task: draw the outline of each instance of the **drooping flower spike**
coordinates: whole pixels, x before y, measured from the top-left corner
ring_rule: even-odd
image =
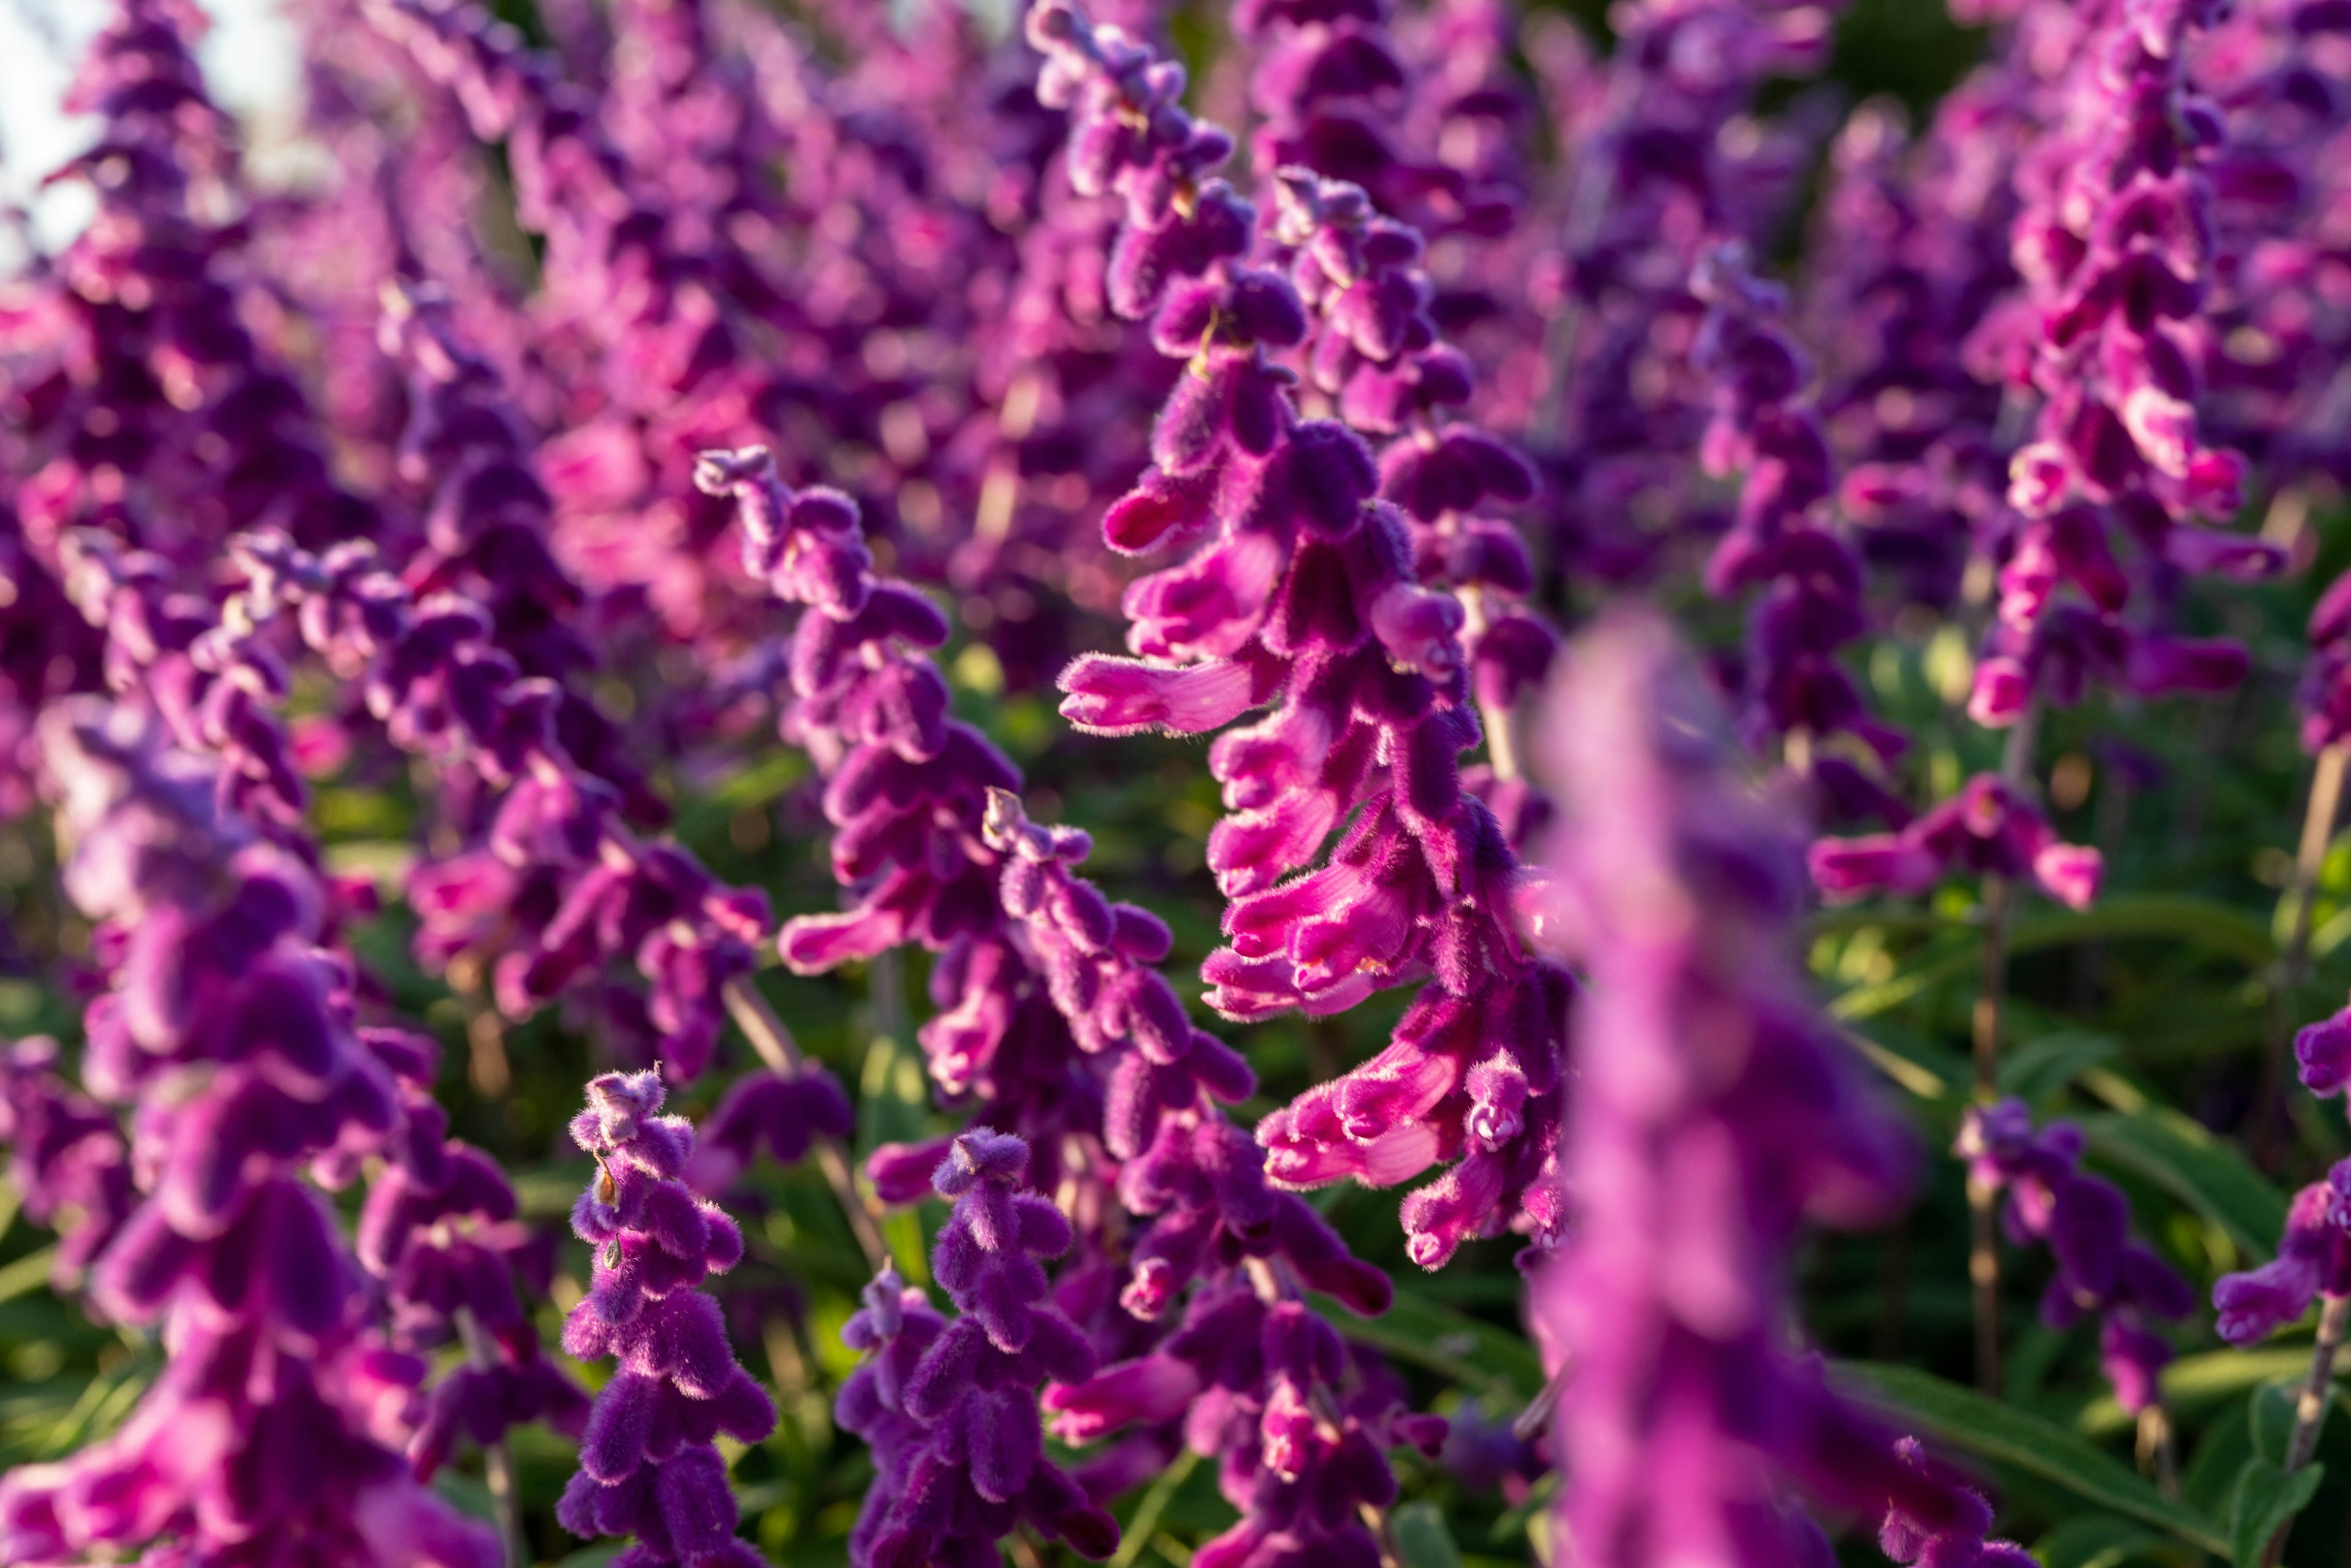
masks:
[[[563,1347],[583,1360],[616,1359],[617,1370],[597,1396],[581,1439],[581,1468],[566,1488],[557,1513],[564,1527],[580,1537],[634,1536],[621,1560],[643,1568],[757,1568],[764,1559],[734,1533],[738,1513],[716,1437],[757,1444],[773,1431],[777,1414],[767,1394],[735,1360],[717,1304],[699,1289],[708,1276],[731,1270],[743,1257],[743,1237],[731,1218],[684,1184],[695,1138],[684,1118],[658,1114],[665,1094],[658,1072],[603,1073],[588,1084],[588,1107],[571,1121],[571,1137],[597,1161],[597,1171],[573,1208],[573,1229],[594,1251],[590,1288],[567,1317]]]
[[[1542,876],[1520,894],[1533,941],[1584,967],[1563,1157],[1573,1208],[1565,1239],[1535,1281],[1538,1336],[1562,1388],[1557,1409],[1563,1521],[1584,1561],[1614,1568],[1695,1560],[1804,1562],[1806,1536],[1777,1507],[1788,1489],[1863,1514],[1891,1507],[1925,1534],[1980,1533],[1981,1506],[1948,1479],[1897,1460],[1894,1433],[1844,1398],[1792,1348],[1792,1253],[1805,1222],[1851,1226],[1886,1218],[1902,1202],[1911,1161],[1905,1134],[1864,1085],[1852,1051],[1807,999],[1787,946],[1801,884],[1794,842],[1749,795],[1698,680],[1663,622],[1622,611],[1573,649],[1544,716],[1545,758],[1563,817],[1547,841]]]
[[[2004,314],[2001,328],[2023,337],[2005,357],[2022,392],[2041,396],[2033,438],[2013,455],[2008,500],[2020,517],[2000,574],[1998,612],[1987,655],[1979,664],[1969,711],[1980,724],[2012,724],[2035,697],[2071,705],[2092,678],[2142,695],[2228,690],[2245,675],[2248,655],[2235,642],[2182,637],[2158,621],[2121,619],[2135,602],[2161,613],[2170,583],[2182,575],[2264,576],[2283,564],[2276,545],[2216,529],[2241,504],[2246,465],[2241,454],[2211,446],[2199,432],[2194,341],[2215,286],[2210,186],[2202,171],[2215,158],[2223,121],[2189,83],[2188,55],[2218,13],[2192,0],[2117,9],[2090,24],[2068,70],[2060,117],[2018,167],[2014,251],[2032,310]]]
[[[1052,1303],[1040,1261],[1068,1252],[1074,1239],[1070,1223],[1051,1202],[1027,1188],[1028,1146],[1018,1137],[977,1127],[954,1138],[935,1176],[935,1190],[955,1207],[935,1246],[933,1268],[960,1313],[950,1322],[888,1270],[865,1292],[865,1306],[844,1329],[844,1339],[871,1358],[842,1385],[837,1418],[872,1443],[880,1473],[851,1539],[854,1568],[982,1568],[998,1561],[998,1542],[1023,1522],[1093,1561],[1107,1557],[1118,1543],[1118,1525],[1046,1457],[1035,1392],[1046,1379],[1082,1380],[1094,1370],[1094,1354],[1079,1329]]]
[[[2095,1312],[2099,1317],[2101,1358],[2119,1403],[2134,1415],[2152,1408],[2160,1398],[2157,1377],[2172,1353],[2147,1319],[2180,1320],[2194,1308],[2194,1293],[2180,1275],[2143,1243],[2130,1238],[2128,1201],[2114,1184],[2079,1170],[2083,1142],[2079,1127],[2059,1121],[2035,1132],[2028,1108],[2018,1100],[1969,1109],[1955,1151],[1969,1163],[1971,1182],[2008,1195],[2003,1218],[2011,1242],[2047,1244],[2057,1266],[2041,1301],[2041,1317],[2052,1328],[2064,1329]]]
[[[1408,523],[1526,493],[1526,469],[1501,444],[1474,430],[1420,431],[1389,445],[1384,475],[1361,436],[1340,422],[1301,418],[1282,361],[1322,320],[1359,322],[1374,361],[1394,360],[1411,340],[1376,340],[1380,326],[1410,332],[1415,283],[1394,269],[1417,254],[1418,237],[1301,173],[1290,225],[1274,237],[1341,287],[1316,295],[1312,313],[1288,276],[1244,265],[1256,213],[1214,171],[1230,154],[1229,138],[1175,108],[1182,70],[1060,2],[1032,9],[1028,36],[1048,57],[1040,92],[1080,117],[1071,177],[1081,192],[1116,191],[1128,212],[1113,260],[1112,301],[1125,315],[1148,318],[1161,351],[1189,362],[1154,432],[1154,466],[1104,522],[1113,546],[1137,552],[1178,542],[1192,553],[1129,589],[1131,660],[1089,654],[1063,672],[1064,715],[1098,733],[1207,733],[1271,702],[1271,716],[1218,737],[1209,755],[1231,814],[1211,832],[1208,860],[1228,898],[1228,946],[1205,966],[1210,1005],[1234,1019],[1343,1011],[1382,988],[1431,977],[1383,1056],[1270,1117],[1259,1129],[1275,1180],[1307,1186],[1351,1176],[1391,1186],[1440,1163],[1460,1162],[1405,1205],[1414,1259],[1436,1268],[1467,1239],[1511,1228],[1546,1238],[1557,1226],[1552,1105],[1565,1014],[1565,978],[1522,954],[1503,912],[1516,862],[1494,814],[1462,788],[1459,758],[1481,735],[1459,633],[1467,619],[1460,599],[1420,586]],[[1327,865],[1283,883],[1290,868],[1315,863],[1326,837],[1354,814]]]
[[[141,1198],[91,1269],[90,1301],[111,1321],[160,1325],[170,1354],[157,1379],[115,1434],[60,1463],[20,1466],[0,1483],[0,1549],[13,1561],[54,1561],[157,1547],[197,1560],[221,1560],[263,1540],[288,1554],[360,1565],[494,1568],[494,1542],[418,1484],[396,1449],[418,1369],[368,1328],[362,1277],[323,1197],[302,1174],[340,1181],[402,1127],[392,1064],[351,1025],[346,967],[315,946],[323,898],[302,862],[223,810],[206,763],[166,747],[152,717],[80,698],[43,716],[43,756],[57,798],[69,896],[110,937],[109,984],[85,1017],[84,1082],[105,1101],[141,1104],[131,1155]]]

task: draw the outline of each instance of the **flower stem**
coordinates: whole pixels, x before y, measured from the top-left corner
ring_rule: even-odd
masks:
[[[2137,1426],[2137,1443],[2143,1469],[2151,1461],[2158,1489],[2165,1497],[2176,1500],[2179,1496],[2176,1443],[2167,1407],[2158,1400],[2138,1413]]]
[[[2010,878],[1993,873],[1984,878],[1982,902],[1984,925],[1980,984],[1971,1017],[1975,1099],[1985,1103],[1998,1098],[1998,1066],[2004,1029],[2008,968],[2008,940],[2014,893]],[[1977,1384],[1980,1391],[1997,1396],[2000,1391],[1999,1264],[1996,1189],[1971,1177],[1967,1186],[1970,1215],[1970,1275],[1974,1317]],[[2029,703],[2007,735],[2000,777],[2012,790],[2025,789],[2032,769],[2039,716],[2038,700]]]
[[[2330,1400],[2337,1354],[2351,1320],[2351,1296],[2321,1295],[2322,1306],[2310,1370],[2296,1404],[2295,1422],[2283,1467],[2288,1475],[2309,1464],[2317,1444]],[[2267,1542],[2261,1558],[2262,1568],[2273,1568],[2283,1550],[2291,1521]]]
[[[502,1435],[484,1447],[485,1480],[491,1498],[504,1568],[528,1568],[530,1560],[524,1543],[515,1469],[507,1439]],[[470,1308],[461,1304],[455,1309],[454,1320],[470,1364],[477,1369],[495,1369],[498,1359],[495,1349]]]
[[[808,1067],[790,1032],[748,976],[736,976],[724,982],[723,994],[728,1011],[766,1065],[782,1077],[803,1077]],[[834,1191],[852,1230],[876,1274],[892,1260],[878,1226],[875,1207],[857,1186],[853,1164],[846,1148],[836,1137],[819,1135],[812,1149],[820,1170]]]
[[[2255,1145],[2264,1153],[2272,1152],[2273,1136],[2286,1121],[2292,1031],[2301,987],[2306,980],[2315,890],[2340,808],[2347,760],[2351,760],[2351,743],[2338,742],[2323,748],[2315,761],[2297,854],[2285,900],[2290,932],[2276,964],[2269,991]]]

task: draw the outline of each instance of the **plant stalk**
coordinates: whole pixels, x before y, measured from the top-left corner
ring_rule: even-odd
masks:
[[[2261,1153],[2274,1154],[2274,1136],[2288,1121],[2286,1097],[2293,1074],[2290,1057],[2300,989],[2306,981],[2316,886],[2339,813],[2351,743],[2338,742],[2324,748],[2315,759],[2296,859],[2287,892],[2288,937],[2273,973],[2267,1009],[2256,1144]]]
[[[485,1482],[491,1498],[504,1568],[528,1568],[530,1560],[524,1542],[516,1474],[509,1444],[504,1435],[484,1447]],[[454,1320],[469,1363],[477,1369],[495,1369],[498,1360],[496,1351],[470,1308],[461,1304],[455,1309]]]
[[[1981,977],[1971,1020],[1975,1100],[1985,1104],[1997,1099],[1999,1058],[2004,1032],[2009,956],[2007,943],[2015,892],[2009,878],[1996,873],[1985,876],[1983,886],[1984,925]],[[1976,1381],[1980,1391],[1997,1397],[2001,1387],[1997,1189],[1970,1176],[1968,1186],[1970,1222],[1970,1273],[1975,1333]],[[2026,790],[2032,769],[2040,712],[2037,698],[2029,703],[2006,737],[2000,778],[2014,791]]]
[[[723,995],[729,1012],[767,1067],[783,1077],[804,1077],[808,1066],[789,1030],[748,976],[737,975],[724,983]],[[820,1170],[834,1191],[852,1230],[876,1274],[892,1260],[879,1227],[875,1207],[858,1187],[852,1160],[841,1141],[828,1134],[816,1137],[812,1150]]]
[[[2351,1296],[2321,1295],[2322,1306],[2310,1370],[2296,1405],[2295,1422],[2283,1468],[2290,1475],[2309,1463],[2315,1450],[2331,1396],[2337,1355],[2351,1319]],[[2291,1521],[2268,1541],[2261,1556],[2261,1568],[2273,1568],[2283,1552],[2291,1527]]]

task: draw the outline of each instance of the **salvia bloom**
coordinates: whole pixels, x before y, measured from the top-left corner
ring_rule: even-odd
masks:
[[[1878,1531],[1879,1545],[1889,1559],[1908,1568],[2023,1568],[2038,1560],[2012,1541],[1986,1539],[1992,1521],[1991,1511],[1979,1495],[1959,1487],[1912,1437],[1898,1441],[1895,1452],[1903,1466],[1925,1478],[1944,1478],[1947,1489],[1939,1496],[1957,1501],[1948,1516],[1932,1521],[1913,1515],[1898,1500],[1887,1507]]]
[[[1906,744],[1905,737],[1868,715],[1856,683],[1836,656],[1868,628],[1860,559],[1817,515],[1834,487],[1834,460],[1822,420],[1807,392],[1813,371],[1802,350],[1777,321],[1788,307],[1784,292],[1750,274],[1742,249],[1726,246],[1702,259],[1691,288],[1708,306],[1691,361],[1714,379],[1714,408],[1700,447],[1704,467],[1717,476],[1743,471],[1731,528],[1717,544],[1706,570],[1708,587],[1719,594],[1762,586],[1750,613],[1743,674],[1742,726],[1751,744],[1781,735],[1789,764],[1812,778],[1829,813],[1876,815],[1904,824],[1909,814],[1883,781]]]
[[[1475,428],[1417,429],[1374,454],[1344,423],[1301,418],[1280,356],[1325,325],[1331,372],[1346,379],[1350,354],[1395,365],[1396,420],[1462,390],[1459,362],[1446,375],[1400,354],[1430,342],[1413,276],[1417,235],[1372,214],[1358,190],[1283,176],[1288,204],[1273,238],[1331,287],[1302,291],[1284,274],[1244,265],[1256,214],[1214,171],[1230,154],[1229,138],[1177,109],[1182,70],[1062,4],[1033,9],[1028,36],[1049,57],[1039,91],[1079,117],[1070,175],[1081,192],[1116,191],[1127,205],[1110,277],[1114,307],[1147,318],[1161,352],[1189,362],[1153,433],[1154,466],[1104,519],[1113,547],[1135,552],[1184,541],[1193,553],[1128,590],[1131,659],[1083,656],[1062,674],[1063,714],[1089,731],[1207,733],[1270,702],[1270,716],[1219,737],[1209,756],[1231,814],[1212,831],[1207,859],[1228,897],[1228,946],[1206,964],[1209,1004],[1234,1019],[1343,1011],[1383,987],[1431,977],[1382,1056],[1270,1118],[1259,1129],[1275,1180],[1307,1186],[1351,1176],[1389,1186],[1448,1160],[1460,1163],[1406,1202],[1403,1218],[1416,1261],[1437,1267],[1467,1239],[1511,1227],[1541,1238],[1556,1228],[1554,1092],[1565,1019],[1566,978],[1522,953],[1503,910],[1516,860],[1492,811],[1464,789],[1458,756],[1481,737],[1461,642],[1463,600],[1419,583],[1411,526],[1529,493],[1523,461]],[[1313,863],[1326,838],[1353,814],[1345,835],[1323,867],[1284,883],[1289,869]]]
[[[999,1559],[996,1543],[1022,1521],[1093,1560],[1108,1556],[1118,1542],[1118,1525],[1045,1457],[1035,1391],[1048,1378],[1080,1381],[1093,1372],[1094,1354],[1079,1329],[1051,1302],[1040,1261],[1067,1252],[1074,1240],[1069,1220],[1048,1200],[1025,1188],[1029,1147],[1018,1137],[977,1127],[954,1138],[935,1176],[935,1190],[955,1205],[934,1250],[934,1270],[960,1313],[951,1323],[887,1270],[866,1292],[865,1306],[843,1331],[847,1342],[871,1357],[843,1386],[836,1408],[841,1424],[872,1442],[880,1473],[852,1538],[852,1562],[860,1568],[991,1568]]]
[[[731,1270],[743,1255],[742,1234],[721,1209],[695,1195],[683,1179],[695,1137],[683,1117],[658,1115],[665,1093],[657,1071],[602,1074],[588,1084],[588,1106],[570,1124],[573,1140],[598,1161],[598,1171],[573,1208],[573,1228],[595,1251],[590,1288],[566,1320],[564,1349],[581,1359],[616,1358],[618,1370],[597,1396],[581,1440],[580,1469],[567,1486],[557,1513],[574,1534],[634,1536],[635,1542],[614,1560],[636,1568],[757,1568],[763,1559],[734,1533],[738,1515],[716,1437],[756,1444],[773,1431],[777,1414],[767,1394],[735,1360],[717,1304],[697,1288],[711,1275]]]
[[[2014,251],[2035,316],[2010,312],[2002,329],[2033,335],[2009,356],[2020,382],[2043,395],[2034,437],[2013,455],[2009,500],[2021,517],[2000,574],[1998,612],[1987,656],[1979,664],[1969,711],[1984,725],[2011,724],[2036,695],[2070,705],[2094,677],[2136,694],[2224,691],[2244,675],[2248,656],[2238,643],[2181,637],[2155,623],[2126,625],[2119,616],[2134,597],[2127,553],[2139,556],[2140,601],[2162,601],[2182,572],[2262,576],[2282,561],[2274,545],[2219,531],[2194,519],[2228,517],[2241,503],[2244,457],[2207,444],[2198,426],[2195,330],[2213,285],[2209,183],[2201,175],[2223,129],[2217,110],[2189,86],[2185,51],[2213,16],[2191,0],[2115,9],[2082,38],[2067,85],[2062,120],[2018,167]]]
[[[492,1540],[418,1486],[393,1446],[415,1368],[366,1330],[362,1278],[326,1203],[302,1174],[340,1183],[402,1125],[392,1065],[351,1027],[344,967],[314,946],[322,898],[303,864],[220,809],[206,764],[164,747],[152,719],[88,699],[57,706],[43,717],[43,757],[58,798],[69,895],[109,936],[110,986],[89,1009],[83,1078],[101,1098],[141,1106],[131,1154],[141,1198],[90,1270],[91,1301],[117,1322],[162,1325],[170,1359],[140,1405],[115,1434],[63,1463],[20,1467],[0,1484],[0,1557],[32,1562],[159,1547],[184,1562],[249,1562],[258,1542],[279,1562],[487,1568],[497,1561]]]
[[[2159,1400],[2157,1375],[2170,1358],[2170,1347],[2150,1326],[2148,1319],[2179,1320],[2192,1311],[2195,1294],[2176,1270],[2129,1234],[2129,1203],[2118,1187],[2079,1168],[2084,1142],[2079,1127],[2060,1121],[2036,1132],[2028,1108],[2018,1100],[1969,1109],[1955,1151],[1969,1162],[1970,1180],[1984,1188],[2007,1193],[2003,1224],[2012,1243],[2045,1243],[2057,1265],[2041,1301],[2041,1317],[2050,1327],[2063,1330],[2095,1313],[2099,1318],[2101,1359],[2121,1405],[2136,1415]]]
[[[381,1173],[371,1185],[357,1227],[354,1249],[363,1268],[383,1281],[391,1339],[398,1349],[421,1354],[456,1342],[467,1351],[467,1363],[449,1372],[429,1392],[407,1450],[419,1479],[429,1479],[465,1437],[487,1449],[516,1426],[537,1421],[576,1439],[588,1412],[587,1398],[569,1376],[544,1357],[522,1293],[542,1294],[547,1284],[532,1230],[518,1220],[518,1201],[504,1173],[486,1152],[445,1135],[447,1116],[430,1096],[439,1051],[431,1039],[400,1030],[365,1030],[365,1039],[395,1075],[402,1095],[402,1124]]]
[[[1842,1399],[1789,1346],[1790,1255],[1804,1221],[1855,1225],[1888,1214],[1903,1197],[1910,1154],[1897,1124],[1869,1098],[1845,1045],[1807,1000],[1782,945],[1802,883],[1793,845],[1745,796],[1697,681],[1662,622],[1625,612],[1574,649],[1546,714],[1547,758],[1564,818],[1549,841],[1545,878],[1524,895],[1534,939],[1580,960],[1592,981],[1580,1009],[1563,1173],[1574,1206],[1567,1237],[1539,1275],[1537,1308],[1554,1375],[1565,1378],[1558,1413],[1564,1521],[1583,1561],[1612,1565],[1696,1561],[1792,1563],[1808,1560],[1805,1531],[1792,1528],[1778,1501],[1788,1487],[1858,1512],[1892,1507],[1927,1534],[1965,1533],[1971,1500],[1946,1479],[1897,1461],[1892,1434]]]
[[[947,685],[928,654],[947,640],[946,619],[917,589],[875,573],[853,501],[828,487],[794,492],[780,483],[765,447],[703,454],[695,476],[704,490],[736,499],[747,568],[784,601],[806,607],[780,659],[789,699],[780,726],[784,737],[807,749],[825,780],[823,811],[835,829],[830,855],[849,907],[840,914],[797,916],[784,925],[777,946],[789,967],[813,974],[914,941],[940,954],[929,984],[938,1010],[919,1033],[935,1084],[947,1096],[975,1098],[983,1114],[1019,1130],[1040,1152],[1038,1179],[1058,1185],[1066,1132],[1092,1135],[1100,1125],[1102,1085],[1079,1065],[1069,1023],[1016,943],[998,897],[999,857],[983,834],[989,791],[1019,789],[1021,776],[979,730],[950,716]],[[941,1150],[931,1146],[878,1153],[873,1173],[885,1201],[909,1201],[924,1193]],[[1140,909],[1123,920],[1123,942],[1148,958],[1165,955],[1165,929]],[[1171,990],[1140,997],[1149,1029],[1184,1020]],[[1071,992],[1068,999],[1081,1013],[1095,998]],[[1188,1023],[1171,1049],[1189,1044]]]
[[[2261,1268],[2225,1275],[2213,1289],[2217,1333],[2233,1344],[2250,1344],[2302,1321],[2315,1299],[2337,1303],[2351,1296],[2351,1162],[2342,1162],[2294,1196],[2275,1258]],[[2303,1085],[2323,1099],[2340,1094],[2351,1082],[2351,1008],[2300,1030],[2294,1046]]]
[[[2225,1274],[2214,1286],[2215,1332],[2231,1344],[2249,1345],[2303,1321],[2315,1300],[2340,1301],[2351,1296],[2351,1166],[2337,1164],[2325,1179],[2304,1186],[2293,1198],[2275,1257],[2259,1269]]]
[[[51,1274],[59,1291],[76,1291],[137,1203],[121,1130],[114,1115],[71,1086],[59,1073],[57,1042],[44,1036],[0,1044],[0,1139],[10,1150],[9,1174],[27,1218],[62,1231]]]
[[[2104,863],[2097,849],[2064,843],[2022,790],[1989,773],[1971,778],[1959,793],[1895,831],[1847,839],[1822,839],[1810,847],[1809,861],[1813,881],[1829,900],[1846,900],[1882,891],[1915,895],[1930,890],[1953,871],[2003,876],[2036,884],[2049,896],[2078,911],[2095,900]]]

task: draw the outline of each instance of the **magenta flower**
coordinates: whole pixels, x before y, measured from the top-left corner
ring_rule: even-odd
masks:
[[[1234,1019],[1343,1011],[1382,988],[1429,978],[1385,1054],[1269,1118],[1259,1130],[1275,1181],[1310,1186],[1350,1176],[1388,1186],[1447,1162],[1454,1167],[1405,1202],[1403,1218],[1415,1260],[1437,1268],[1467,1239],[1510,1228],[1548,1239],[1558,1224],[1552,1114],[1566,997],[1565,978],[1523,953],[1501,912],[1518,863],[1491,810],[1464,789],[1459,755],[1481,738],[1461,596],[1422,584],[1415,534],[1463,535],[1481,502],[1524,500],[1532,477],[1508,446],[1467,424],[1397,436],[1378,455],[1347,424],[1300,417],[1283,357],[1295,349],[1332,392],[1385,384],[1382,434],[1460,397],[1462,365],[1438,353],[1415,275],[1418,235],[1372,212],[1361,190],[1285,174],[1269,256],[1283,271],[1242,265],[1256,214],[1213,172],[1230,152],[1228,139],[1172,107],[1181,71],[1065,5],[1033,9],[1028,37],[1049,57],[1040,94],[1078,114],[1080,143],[1103,152],[1071,172],[1081,190],[1115,190],[1128,212],[1113,260],[1113,305],[1149,322],[1161,351],[1190,361],[1154,432],[1154,468],[1105,517],[1105,537],[1124,550],[1180,542],[1189,556],[1135,582],[1125,600],[1136,660],[1085,655],[1063,672],[1064,715],[1089,730],[1205,732],[1270,704],[1268,717],[1219,737],[1209,753],[1229,814],[1211,833],[1208,860],[1228,898],[1228,945],[1204,966],[1210,1006]],[[1503,696],[1541,660],[1506,637],[1494,688]],[[1321,845],[1345,821],[1348,832],[1318,868]],[[1506,556],[1468,549],[1465,564]]]
[[[2213,1288],[2212,1302],[2218,1315],[2214,1331],[2231,1344],[2248,1345],[2302,1321],[2317,1297],[2341,1300],[2351,1293],[2351,1207],[2345,1197],[2351,1188],[2351,1172],[2339,1164],[2325,1180],[2305,1186],[2294,1197],[2275,1258],[2261,1268],[2224,1275]]]
[[[1798,1541],[1770,1501],[1789,1485],[1858,1512],[1892,1507],[1928,1533],[1962,1533],[1971,1499],[1947,1480],[1896,1461],[1893,1436],[1840,1397],[1786,1346],[1790,1256],[1804,1222],[1860,1225],[1888,1213],[1902,1199],[1911,1162],[1907,1138],[1865,1088],[1851,1051],[1807,1000],[1782,944],[1801,885],[1793,843],[1742,793],[1697,681],[1661,622],[1622,613],[1575,648],[1544,720],[1563,820],[1547,842],[1546,877],[1521,895],[1534,941],[1582,961],[1592,985],[1579,1007],[1563,1173],[1576,1207],[1565,1238],[1537,1280],[1535,1312],[1552,1371],[1565,1379],[1558,1408],[1564,1521],[1586,1560],[1617,1565],[1702,1557],[1776,1560],[1798,1554]]]

